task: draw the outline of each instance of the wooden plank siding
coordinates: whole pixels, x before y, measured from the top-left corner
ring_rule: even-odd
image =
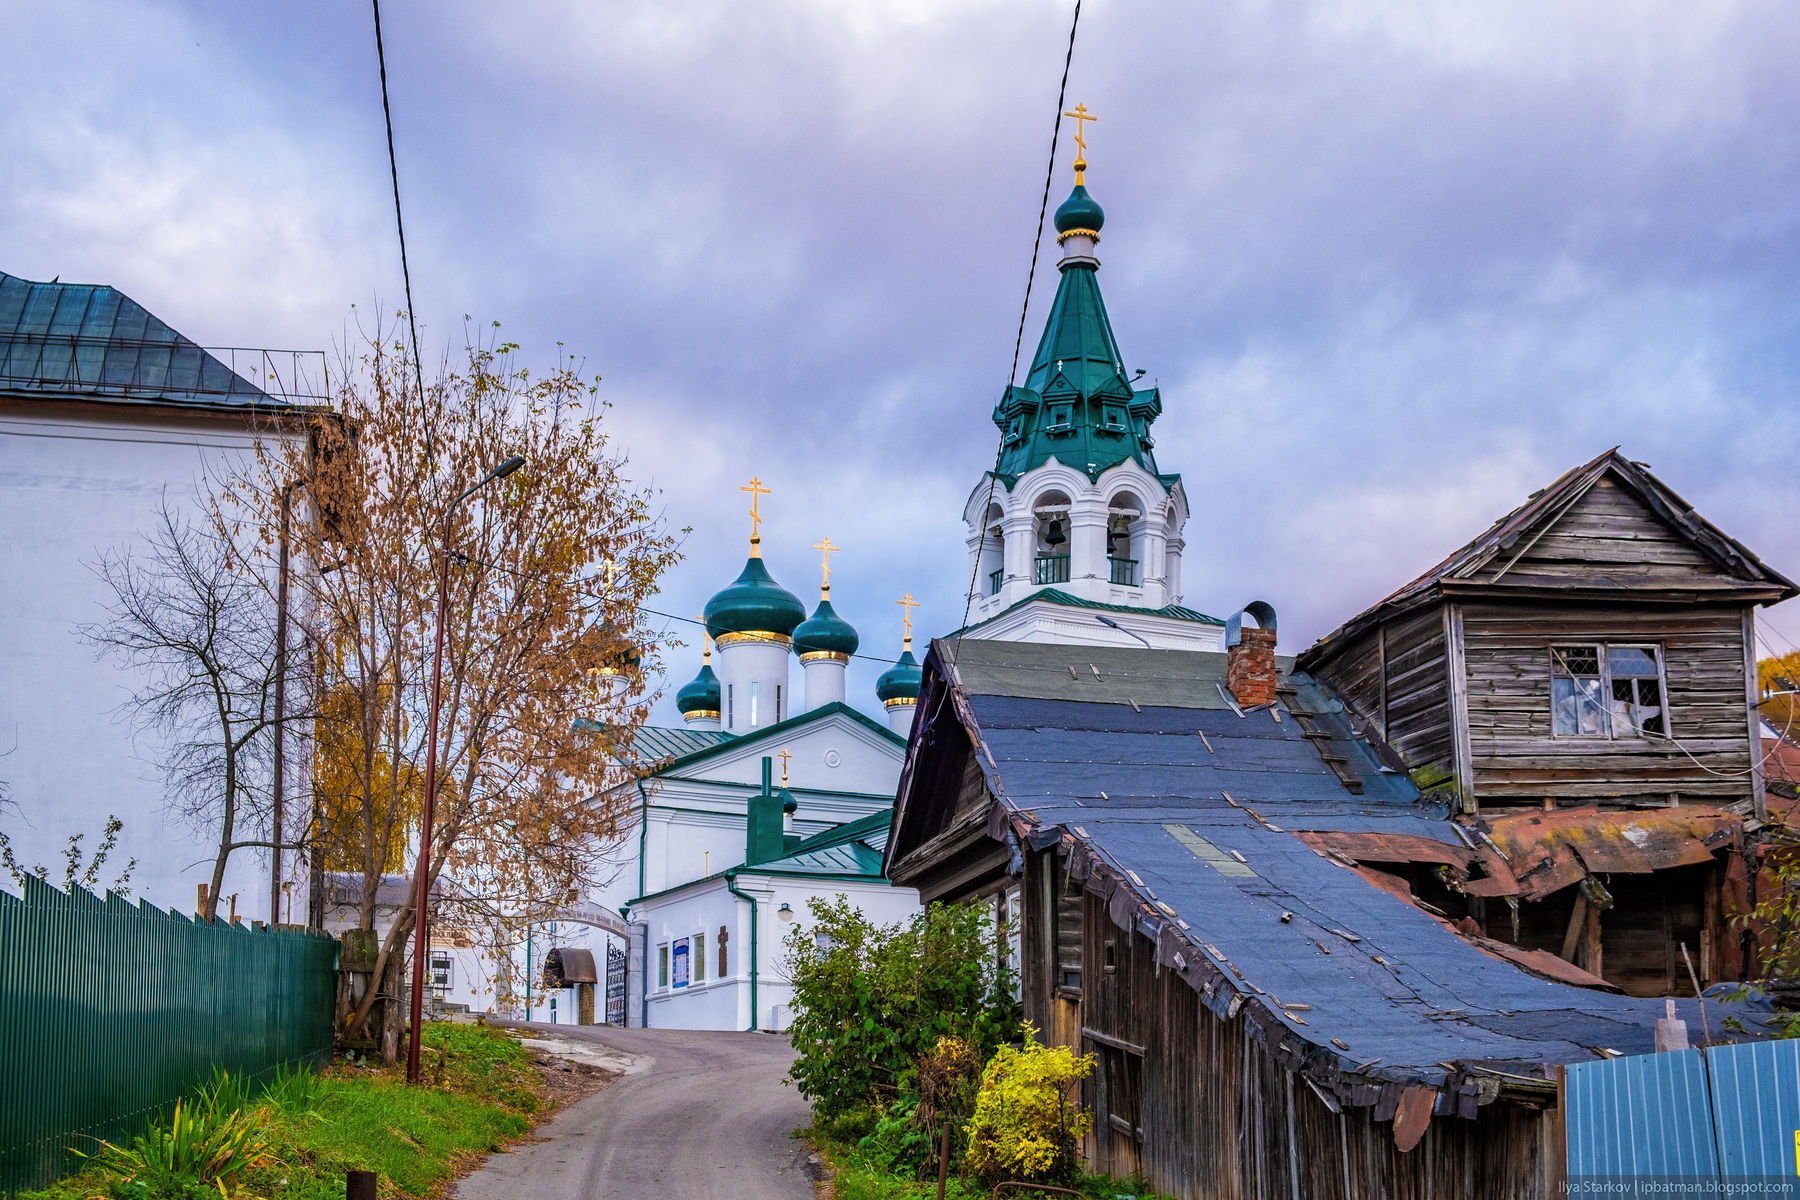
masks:
[[[1073,996],[1052,976],[1054,932],[1044,924],[1067,877],[1056,848],[1026,857],[1027,926],[1035,927],[1023,982],[1026,1014],[1041,1026],[1058,1002],[1075,1007],[1080,1051],[1096,1053],[1096,1069],[1082,1087],[1081,1101],[1095,1120],[1083,1150],[1090,1168],[1123,1176],[1140,1173],[1152,1189],[1186,1200],[1260,1200],[1264,1197],[1351,1200],[1369,1196],[1422,1200],[1431,1197],[1533,1199],[1555,1195],[1551,1159],[1558,1111],[1501,1101],[1482,1107],[1476,1120],[1437,1116],[1416,1148],[1403,1154],[1395,1147],[1392,1120],[1377,1120],[1374,1107],[1332,1110],[1304,1079],[1280,1066],[1254,1034],[1245,1015],[1222,1019],[1174,970],[1157,968],[1153,943],[1112,923],[1104,899],[1084,891],[1080,922],[1083,987]]]
[[[1672,796],[1715,803],[1752,797],[1752,757],[1745,707],[1743,608],[1736,605],[1678,605],[1511,601],[1480,604],[1461,602],[1465,698],[1475,794],[1483,804],[1530,802],[1544,797],[1667,801]],[[1552,736],[1550,646],[1605,642],[1657,644],[1664,656],[1668,729],[1675,742],[1654,737],[1605,739]]]
[[[1474,579],[1511,586],[1592,587],[1615,589],[1740,589],[1745,581],[1731,575],[1667,524],[1611,477],[1603,477],[1534,539],[1525,539],[1520,550],[1494,557]]]
[[[1433,605],[1378,625],[1340,647],[1329,651],[1314,669],[1358,715],[1374,723],[1386,741],[1407,764],[1422,788],[1454,780],[1456,734],[1449,689],[1449,657],[1443,606]]]

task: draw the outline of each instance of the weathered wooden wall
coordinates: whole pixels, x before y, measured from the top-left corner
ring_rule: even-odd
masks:
[[[1482,804],[1528,802],[1543,797],[1667,800],[1671,796],[1715,803],[1752,797],[1743,607],[1732,604],[1614,604],[1512,600],[1461,604],[1466,701],[1475,792]],[[1601,739],[1552,736],[1550,646],[1607,642],[1655,643],[1663,649],[1668,730],[1677,742],[1655,737]]]
[[[1742,587],[1744,581],[1730,574],[1674,530],[1611,477],[1603,477],[1535,539],[1528,537],[1520,548],[1495,556],[1475,578],[1509,586],[1576,586],[1615,589],[1641,589]]]
[[[1316,670],[1358,714],[1373,722],[1391,747],[1401,755],[1423,787],[1453,779],[1455,731],[1449,687],[1450,676],[1444,615],[1440,605],[1430,605],[1374,627],[1323,657]]]
[[[1258,1200],[1293,1197],[1314,1200],[1485,1198],[1516,1200],[1555,1195],[1551,1169],[1544,1156],[1553,1143],[1558,1113],[1502,1101],[1482,1108],[1478,1119],[1434,1118],[1417,1148],[1403,1154],[1395,1147],[1391,1121],[1377,1121],[1372,1108],[1331,1109],[1309,1084],[1278,1065],[1253,1034],[1245,1016],[1221,1020],[1173,970],[1157,971],[1152,943],[1111,923],[1104,901],[1086,894],[1080,913],[1083,985],[1075,996],[1049,976],[1057,933],[1066,931],[1068,917],[1052,915],[1066,880],[1054,849],[1027,858],[1026,1006],[1033,1019],[1052,1018],[1057,1002],[1074,1005],[1079,1049],[1097,1054],[1096,1070],[1084,1086],[1082,1100],[1096,1120],[1085,1150],[1092,1168],[1127,1176],[1140,1169],[1153,1189],[1183,1199]]]

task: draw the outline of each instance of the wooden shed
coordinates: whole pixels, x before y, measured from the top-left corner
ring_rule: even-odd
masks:
[[[1748,941],[1729,919],[1751,903],[1742,821],[1765,817],[1756,669],[1755,608],[1794,596],[1799,588],[1694,511],[1645,467],[1612,450],[1569,472],[1428,571],[1320,640],[1296,660],[1299,667],[1326,685],[1370,734],[1390,744],[1422,791],[1443,796],[1543,869],[1524,887],[1463,896],[1432,886],[1430,862],[1397,864],[1423,896],[1491,937],[1557,954],[1637,995],[1659,995],[1688,985],[1687,957],[1702,985],[1741,978]]]

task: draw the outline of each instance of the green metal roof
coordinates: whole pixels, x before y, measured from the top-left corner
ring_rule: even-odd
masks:
[[[106,285],[33,282],[0,271],[0,392],[151,404],[176,403],[214,409],[304,410],[320,407],[327,398],[323,356],[313,352],[244,351],[262,378],[279,377],[274,356],[295,362],[317,358],[316,379],[305,380],[298,366],[282,381],[282,396],[273,396],[116,289]]]
[[[719,732],[701,732],[682,730],[662,730],[666,733],[715,739],[709,744],[698,746],[662,765],[660,773],[690,766],[724,752],[772,740],[779,740],[805,724],[836,714],[842,714],[902,747],[906,741],[884,725],[842,702],[833,702],[788,718],[783,721],[746,734],[736,735]]]
[[[724,732],[644,725],[638,730],[633,743],[633,753],[638,763],[646,765],[672,760],[679,760],[703,750],[734,740],[734,735]]]
[[[1047,587],[1034,592],[990,617],[943,636],[953,638],[965,635],[1035,601],[1041,601],[1062,606],[1104,611],[1142,614],[1215,626],[1224,626],[1224,620],[1178,605],[1170,605],[1158,608],[1125,605],[1084,599],[1054,588]]]
[[[882,877],[882,860],[893,816],[891,808],[820,833],[804,841],[786,856],[750,867],[731,868],[726,874],[824,875],[839,878],[857,876],[878,880]]]
[[[1060,262],[1061,280],[1024,386],[1010,386],[991,416],[1005,440],[996,474],[1015,479],[1052,458],[1094,477],[1113,466],[1132,458],[1169,487],[1178,476],[1162,476],[1155,465],[1149,427],[1162,410],[1157,388],[1135,389],[1117,344],[1097,281],[1097,261],[1077,256]],[[1069,203],[1099,209],[1078,184]]]

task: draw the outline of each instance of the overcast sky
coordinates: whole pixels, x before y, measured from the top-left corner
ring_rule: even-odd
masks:
[[[1100,278],[1125,358],[1162,386],[1158,463],[1184,475],[1193,509],[1183,574],[1187,604],[1221,616],[1258,597],[1276,605],[1290,652],[1413,576],[1565,470],[1617,444],[1788,575],[1800,574],[1800,404],[1800,7],[1787,3],[1356,0],[1194,4],[1088,0],[1074,54],[1068,97],[1091,107],[1089,186],[1108,213]],[[671,524],[695,528],[664,596],[670,612],[693,613],[741,567],[747,523],[737,485],[755,472],[771,485],[764,545],[775,576],[811,603],[819,536],[842,543],[833,596],[872,654],[898,652],[900,593],[918,595],[922,633],[956,626],[968,571],[959,512],[996,446],[988,413],[1007,380],[1068,27],[1068,2],[455,3],[390,1],[382,16],[414,288],[428,350],[460,343],[463,317],[495,321],[546,364],[563,341],[598,373],[638,480],[661,489]],[[357,312],[398,308],[402,296],[370,10],[350,2],[12,4],[0,91],[0,271],[116,285],[201,344],[330,349]],[[1048,239],[1026,330],[1028,359],[1056,278]],[[1800,613],[1778,609],[1764,624],[1773,649],[1800,637]],[[857,663],[851,699],[872,710],[875,663]],[[698,665],[692,649],[675,655],[670,692]],[[1069,188],[1067,127],[1050,204]]]

